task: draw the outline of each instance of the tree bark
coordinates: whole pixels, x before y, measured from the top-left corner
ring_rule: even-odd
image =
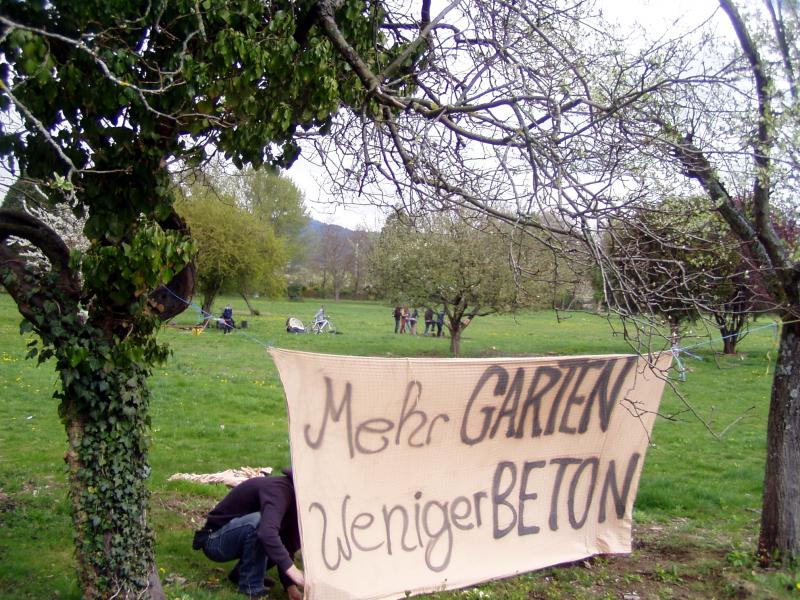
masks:
[[[204,320],[207,322],[209,319],[214,302],[219,292],[219,288],[214,288],[212,289],[207,289],[204,291],[203,300],[201,308],[203,312],[204,316]]]
[[[726,337],[723,341],[723,350],[724,354],[729,355],[734,355],[736,352],[737,341],[737,337]]]
[[[148,588],[149,600],[166,600],[166,596],[164,592],[160,578],[155,563],[154,563],[150,571],[148,578]]]
[[[321,286],[320,289],[320,297],[324,299],[326,291],[327,283],[327,276],[328,278],[327,270],[323,269],[322,280]]]
[[[450,351],[453,356],[458,356],[460,353],[461,340],[460,331],[455,332],[451,332],[450,347]]]
[[[58,291],[60,297],[55,298],[61,313],[76,312],[81,293],[80,281],[69,265],[69,250],[57,233],[37,219],[27,214],[9,210],[0,210],[0,282],[14,299],[22,316],[32,322],[43,313],[45,301],[52,299],[51,291]],[[46,280],[46,273],[40,272],[36,275],[37,285],[32,284],[26,269],[28,261],[19,254],[19,248],[5,243],[11,235],[25,239],[42,251],[49,261],[51,279]],[[46,329],[50,325],[44,321],[40,326]]]
[[[723,312],[714,313],[714,318],[716,322],[722,338],[725,354],[730,355],[735,354],[737,345],[742,336],[742,331],[746,325],[752,309],[747,303],[742,300],[735,298],[722,307],[727,309]]]
[[[457,317],[450,317],[448,327],[450,331],[450,351],[453,356],[459,356],[461,345],[461,320],[460,315]]]
[[[759,545],[759,557],[762,565],[766,566],[783,559],[791,559],[800,556],[800,474],[800,323],[792,322],[783,324],[771,396],[767,434],[767,454]]]
[[[79,566],[77,570],[80,588],[86,597],[96,597],[98,592],[94,579],[83,566],[88,561],[81,551],[83,544],[80,538],[87,516],[83,509],[80,499],[85,490],[85,486],[79,485],[79,473],[83,466],[79,456],[79,450],[82,444],[85,424],[77,415],[73,414],[66,418],[66,426],[68,437],[68,449],[64,457],[67,468],[73,525],[76,532],[76,561]]]
[[[254,308],[250,301],[247,293],[243,291],[240,291],[240,295],[248,308],[250,316],[259,316],[261,312]]]

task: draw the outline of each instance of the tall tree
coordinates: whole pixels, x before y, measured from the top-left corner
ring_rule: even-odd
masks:
[[[367,231],[363,230],[356,230],[349,236],[348,241],[351,251],[348,267],[353,297],[360,297],[362,290],[365,286],[369,285],[367,276],[368,266],[368,261],[372,246],[374,235]]]
[[[314,260],[322,274],[321,292],[325,295],[328,278],[330,278],[334,300],[339,301],[341,293],[345,286],[352,258],[353,249],[350,243],[349,231],[337,225],[323,224],[317,237]]]
[[[715,141],[710,135],[698,136],[692,133],[690,120],[661,121],[662,131],[686,177],[698,182],[736,239],[749,246],[754,266],[762,276],[774,309],[782,321],[778,354],[771,396],[767,436],[767,456],[758,553],[764,564],[800,556],[800,436],[800,332],[800,266],[779,234],[773,208],[784,198],[796,198],[797,190],[793,174],[786,172],[786,167],[793,171],[800,167],[797,140],[800,110],[800,83],[797,78],[800,61],[797,39],[800,23],[797,4],[768,0],[765,4],[772,26],[766,38],[756,34],[757,23],[746,19],[731,0],[720,0],[720,6],[729,20],[739,44],[742,60],[739,65],[750,78],[740,85],[751,84],[752,95],[736,109],[740,114],[738,150],[752,189],[745,204],[737,203],[737,195],[730,190],[731,180],[714,158]],[[714,111],[700,112],[709,134],[713,134]]]
[[[0,110],[13,115],[0,123],[0,154],[24,177],[60,194],[76,215],[87,215],[84,231],[91,244],[87,252],[74,256],[56,233],[36,218],[10,211],[0,211],[0,279],[41,341],[39,359],[55,358],[62,388],[55,394],[69,440],[67,459],[80,588],[85,598],[137,598],[161,595],[147,515],[148,378],[153,366],[167,357],[167,350],[155,340],[160,320],[182,311],[194,288],[193,245],[175,212],[168,168],[171,163],[200,164],[211,149],[225,154],[235,165],[289,165],[298,153],[296,135],[327,128],[341,103],[361,105],[368,93],[322,25],[326,21],[348,37],[348,48],[369,65],[392,60],[403,48],[379,49],[371,34],[380,26],[381,12],[360,0],[309,2],[238,0],[184,0],[143,2],[83,0],[54,0],[42,3],[1,0],[0,9]],[[28,240],[47,256],[46,266],[31,264],[7,241],[14,236]],[[89,307],[89,321],[83,326],[77,318],[80,302]]]
[[[668,198],[660,202],[643,205],[609,220],[606,239],[609,253],[616,262],[615,269],[619,281],[606,281],[608,295],[626,296],[629,305],[643,312],[663,315],[669,326],[673,344],[678,344],[682,322],[693,322],[710,317],[718,327],[725,354],[733,354],[740,339],[744,337],[749,318],[770,304],[760,274],[752,262],[749,247],[734,237],[720,216],[715,213],[703,197]],[[614,298],[614,305],[623,305],[624,299]]]
[[[447,327],[450,333],[450,352],[459,355],[462,332],[474,318],[514,310],[535,304],[535,292],[518,285],[511,263],[512,255],[519,263],[534,264],[534,253],[531,248],[512,247],[504,236],[497,234],[486,222],[486,218],[459,212],[453,212],[412,220],[401,214],[388,220],[370,255],[370,272],[379,293],[395,302],[406,302],[418,307],[442,307],[447,316]]]
[[[302,233],[310,219],[306,211],[303,195],[290,179],[281,174],[277,167],[265,167],[257,170],[246,168],[234,174],[222,172],[215,175],[214,187],[235,197],[238,204],[253,215],[269,224],[276,236],[284,242],[292,260],[296,260],[303,255],[305,248],[301,238]]]
[[[203,293],[202,310],[210,315],[216,295],[222,292],[241,292],[248,303],[248,291],[256,291],[272,296],[283,293],[285,289],[283,270],[286,261],[283,243],[275,236],[269,223],[261,220],[237,205],[233,197],[216,195],[211,189],[195,186],[190,196],[185,196],[175,207],[188,224],[198,248],[196,257],[197,275],[197,288]]]
[[[269,223],[278,236],[296,242],[301,232],[308,222],[309,218],[304,205],[302,194],[292,181],[273,168],[256,171],[249,170],[245,172],[245,179],[246,187],[244,196],[246,204],[255,215]]]

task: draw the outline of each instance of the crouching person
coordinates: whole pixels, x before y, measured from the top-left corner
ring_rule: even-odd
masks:
[[[228,578],[237,585],[239,592],[250,598],[263,598],[267,596],[265,573],[273,565],[277,566],[280,579],[290,600],[303,600],[304,575],[294,564],[294,555],[300,548],[300,538],[294,488],[291,469],[284,469],[284,477],[256,477],[245,481],[233,488],[208,514],[205,526],[195,534],[193,548],[202,550],[209,559],[219,563],[239,559]]]

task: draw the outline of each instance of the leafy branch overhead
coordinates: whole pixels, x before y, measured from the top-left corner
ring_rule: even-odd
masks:
[[[82,220],[88,248],[70,251],[56,232],[29,216],[0,211],[0,278],[41,340],[31,351],[43,360],[53,356],[62,381],[56,397],[69,439],[67,457],[80,588],[85,598],[161,596],[160,585],[154,563],[152,534],[147,523],[147,476],[148,378],[153,366],[164,360],[169,352],[155,338],[160,320],[181,312],[194,291],[196,246],[175,210],[171,168],[198,165],[217,152],[236,165],[288,165],[297,157],[300,137],[328,129],[340,105],[362,105],[366,96],[363,85],[318,26],[322,12],[315,2],[201,1],[112,2],[61,0],[45,3],[0,2],[0,109],[8,116],[0,125],[0,153],[8,167]],[[380,26],[382,11],[355,0],[348,0],[326,8],[370,66],[380,60],[391,61],[399,48],[384,47],[372,34]],[[19,250],[18,238],[38,248],[47,260],[33,263]],[[271,238],[264,242],[277,257],[277,243]]]

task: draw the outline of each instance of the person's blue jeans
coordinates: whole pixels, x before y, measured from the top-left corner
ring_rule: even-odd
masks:
[[[224,526],[210,535],[204,546],[204,553],[210,559],[216,562],[226,562],[238,558],[239,584],[239,592],[246,594],[256,594],[264,590],[264,576],[267,564],[267,558],[262,546],[257,537],[257,532],[261,515],[257,511],[240,517],[234,518]]]

